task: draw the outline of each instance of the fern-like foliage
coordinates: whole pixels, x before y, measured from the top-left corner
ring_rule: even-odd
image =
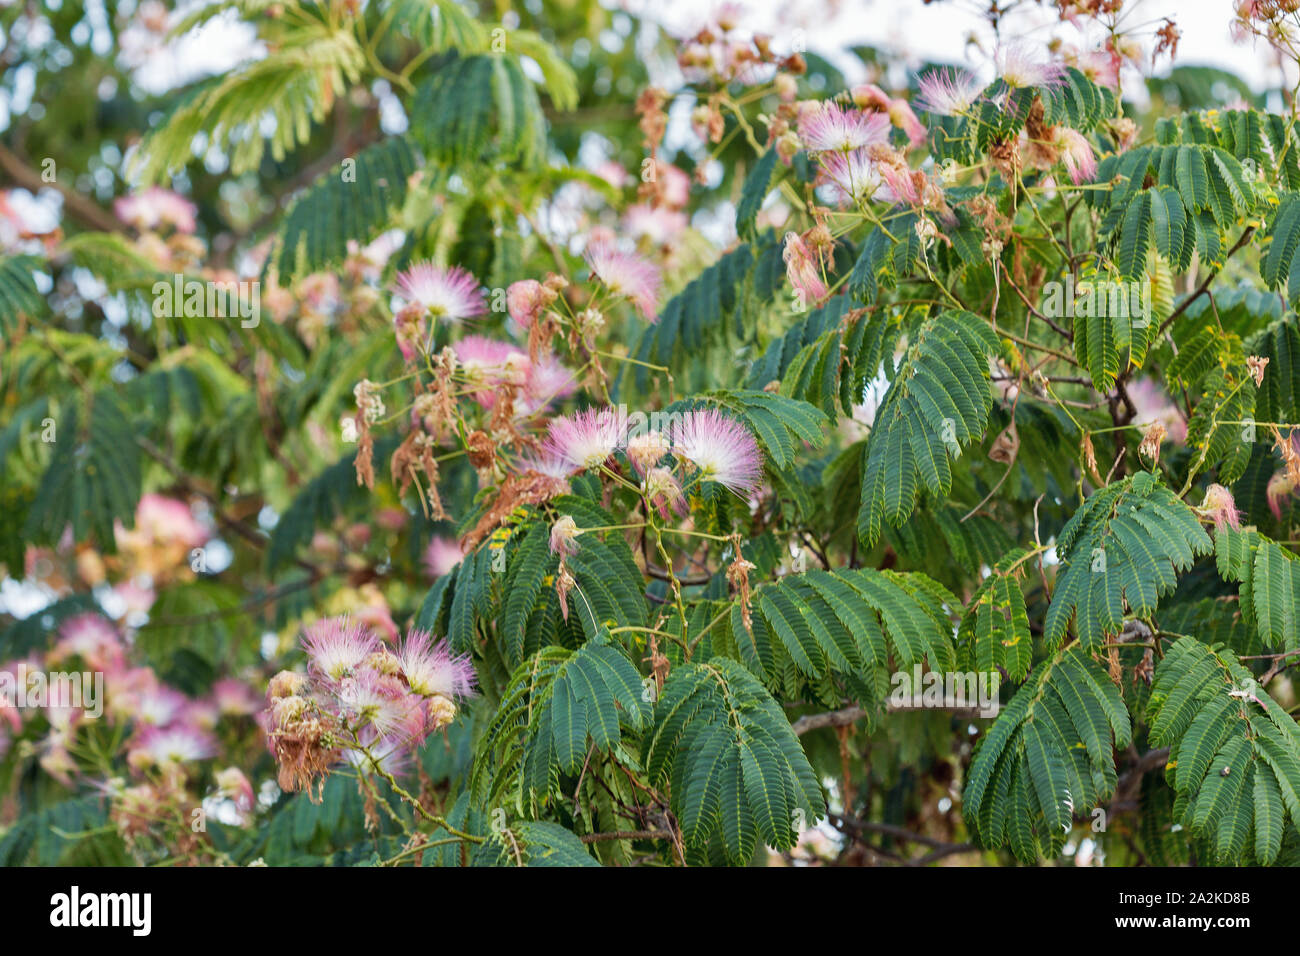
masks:
[[[230,157],[231,174],[238,175],[257,169],[269,145],[271,156],[278,161],[310,137],[313,125],[322,122],[336,99],[361,78],[364,57],[360,43],[348,25],[333,25],[308,12],[285,19],[293,25],[279,31],[273,48],[263,57],[204,83],[182,99],[158,128],[147,136],[131,172],[145,183],[158,183],[193,159],[192,144],[201,133]],[[268,118],[274,129],[267,136],[263,124]]]
[[[790,576],[756,590],[751,625],[746,627],[739,603],[733,607],[730,627],[741,658],[754,673],[776,678],[787,656],[802,674],[814,679],[831,672],[854,677],[860,687],[871,688],[888,669],[892,660],[905,668],[924,661],[933,669],[951,669],[954,659],[951,610],[960,603],[938,583],[922,574],[859,569],[834,571],[814,570]]]
[[[1217,568],[1224,580],[1239,582],[1240,615],[1247,626],[1253,628],[1264,646],[1273,649],[1293,650],[1300,647],[1300,560],[1291,552],[1252,529],[1237,530],[1226,526],[1215,532],[1215,552]]]
[[[992,403],[987,357],[998,350],[998,342],[986,323],[969,312],[940,312],[923,321],[910,336],[910,346],[877,413],[873,428],[863,453],[861,502],[857,523],[859,537],[870,546],[879,536],[883,520],[897,526],[910,517],[923,488],[934,496],[945,496],[953,485],[950,461],[959,456],[962,447],[982,437]]]
[[[1165,775],[1177,795],[1172,812],[1194,837],[1202,839],[1220,865],[1254,861],[1267,865],[1278,859],[1285,823],[1300,824],[1300,727],[1257,683],[1252,674],[1229,653],[1192,638],[1182,638],[1169,649],[1155,671],[1147,711],[1152,746],[1170,746]]]
[[[545,128],[536,92],[515,59],[491,54],[478,54],[451,59],[419,86],[414,95],[412,135],[435,161],[452,165],[494,161],[517,162],[525,166],[536,166],[544,156]]]
[[[563,867],[587,867],[600,865],[588,852],[582,843],[572,832],[557,824],[539,821],[522,821],[490,832],[487,840],[476,849],[471,862],[476,866]]]
[[[778,849],[794,845],[800,814],[807,825],[825,815],[825,801],[809,763],[779,704],[739,662],[717,656],[706,663],[686,663],[672,669],[656,705],[652,729],[645,738],[644,765],[653,782],[669,784],[672,805],[688,847],[701,847],[716,839],[729,860],[739,863],[750,859],[759,840]]]
[[[575,651],[555,646],[547,647],[520,665],[507,685],[500,706],[480,742],[471,779],[472,789],[491,805],[510,798],[520,814],[533,816],[547,806],[552,792],[562,799],[558,787],[561,774],[576,778],[593,752],[608,753],[620,747],[624,733],[635,733],[645,728],[651,712],[640,676],[620,648],[605,633]]]
[[[1054,856],[1062,846],[1075,812],[1088,812],[1113,792],[1117,782],[1113,750],[1126,748],[1131,740],[1131,724],[1122,697],[1105,672],[1078,643],[1059,651],[1038,667],[977,744],[963,795],[963,815],[969,830],[981,845],[992,848],[1008,845],[1021,861],[1032,864],[1041,856]]]
[[[1197,556],[1211,552],[1214,545],[1191,509],[1151,474],[1143,472],[1103,487],[1086,500],[1060,532],[1057,544],[1061,560],[1055,592],[1045,618],[1045,638],[1055,646],[1063,642],[1071,619],[1084,648],[1098,649],[1108,636],[1120,633],[1127,609],[1142,618],[1155,612],[1160,597],[1175,589],[1178,571],[1188,571]]]
[[[976,590],[965,610],[957,633],[959,667],[985,672],[1001,668],[1012,681],[1022,681],[1028,672],[1032,658],[1033,646],[1024,596],[1017,578],[1025,565],[1026,553],[1021,548],[1009,552],[995,565]]]
[[[93,539],[98,547],[109,552],[116,551],[114,524],[119,521],[127,528],[134,526],[135,511],[142,492],[141,454],[130,422],[115,399],[105,391],[90,396],[85,407],[71,406],[58,425],[53,453],[25,523],[24,532],[33,543],[54,545],[70,525],[78,540]]]
[[[44,300],[37,289],[33,273],[43,267],[42,261],[36,256],[22,255],[16,256],[0,257],[0,330],[6,337],[14,335],[22,316],[35,317],[44,309]]]
[[[1247,362],[1247,354],[1239,337],[1207,325],[1184,344],[1167,370],[1168,378],[1201,397],[1188,423],[1187,444],[1196,453],[1193,464],[1195,471],[1217,466],[1220,482],[1229,485],[1241,477],[1250,461],[1253,443],[1251,422],[1255,414],[1257,387]]]
[[[408,192],[408,180],[419,166],[419,158],[409,138],[399,136],[382,141],[359,152],[345,176],[341,165],[324,176],[297,200],[285,216],[277,237],[279,274],[283,282],[346,259],[348,242],[365,243],[387,228],[392,214],[402,206]]]

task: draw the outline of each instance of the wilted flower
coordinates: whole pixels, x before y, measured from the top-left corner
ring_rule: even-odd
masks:
[[[558,555],[571,556],[577,554],[579,549],[576,539],[582,532],[572,516],[566,515],[559,518],[552,526],[550,537],[550,548],[551,552]]]
[[[754,437],[746,427],[715,409],[700,409],[688,413],[677,422],[672,434],[674,455],[691,462],[700,472],[702,478],[719,483],[739,494],[756,490],[761,480],[762,460]]]
[[[828,289],[813,258],[812,254],[798,233],[786,232],[782,259],[786,262],[787,276],[792,286],[810,302],[818,302],[827,295]]]

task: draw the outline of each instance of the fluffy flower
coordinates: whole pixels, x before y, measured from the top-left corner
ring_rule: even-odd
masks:
[[[484,293],[475,277],[465,269],[457,266],[442,268],[430,262],[421,262],[399,274],[394,284],[394,290],[405,302],[418,304],[435,318],[455,322],[485,314],[487,310]]]
[[[590,243],[583,255],[593,273],[610,291],[628,298],[647,320],[652,322],[658,320],[656,312],[662,277],[657,267],[635,254],[621,251],[610,242],[600,241]]]
[[[632,437],[627,442],[626,453],[630,461],[639,473],[646,474],[670,451],[670,444],[665,436],[659,431],[650,430]]]
[[[345,678],[340,682],[337,693],[337,701],[342,715],[352,724],[372,727],[381,736],[400,741],[414,741],[424,736],[424,717],[420,699],[417,695],[406,692],[398,678],[367,669],[361,671],[354,677]]]
[[[556,419],[549,427],[544,450],[567,463],[570,474],[599,466],[622,445],[626,425],[613,409],[608,407],[580,412],[571,417]]]
[[[522,399],[517,405],[518,409],[525,414],[532,414],[545,408],[553,402],[573,394],[577,389],[578,383],[576,374],[562,363],[552,353],[544,356],[539,356],[537,361],[530,363],[527,371]]]
[[[308,655],[311,669],[333,681],[338,681],[355,672],[379,647],[378,639],[364,626],[345,617],[335,617],[318,621],[308,626],[303,635],[302,644]]]
[[[197,207],[176,193],[160,187],[150,187],[130,196],[120,197],[114,201],[114,211],[117,217],[127,224],[142,230],[156,230],[163,226],[171,226],[180,232],[189,234],[195,232]]]
[[[1097,169],[1097,162],[1091,146],[1085,137],[1077,131],[1066,127],[1058,127],[1055,134],[1056,144],[1061,150],[1061,157],[1072,182],[1076,185],[1094,179]]]
[[[637,204],[627,209],[624,215],[624,224],[629,234],[637,238],[647,237],[655,245],[663,245],[670,242],[687,227],[688,221],[685,213],[664,206],[652,207],[647,204]]]
[[[820,184],[828,187],[833,202],[858,205],[876,198],[881,194],[886,184],[879,165],[871,158],[868,150],[854,150],[849,152],[834,152],[824,154],[818,158],[821,169],[819,180]]]
[[[206,732],[184,725],[177,725],[167,728],[148,728],[132,748],[128,759],[134,766],[145,765],[161,766],[166,764],[189,762],[208,758],[216,753],[215,740]]]
[[[1037,61],[1027,48],[1020,45],[1002,49],[997,56],[998,71],[1001,78],[1009,87],[1020,88],[1054,86],[1063,81],[1064,69],[1060,64]]]
[[[519,326],[526,329],[531,327],[555,296],[538,281],[529,279],[515,282],[507,288],[506,299],[508,314]]]
[[[101,671],[116,670],[125,665],[125,650],[114,627],[99,614],[88,612],[64,620],[60,626],[60,637],[51,655],[51,662],[61,661],[68,657],[79,657],[93,670]]]
[[[688,413],[675,423],[672,436],[674,454],[694,465],[704,479],[716,482],[739,494],[756,490],[761,480],[762,460],[754,437],[746,427],[715,409],[700,409]]]
[[[452,539],[436,536],[430,539],[423,558],[424,568],[431,579],[435,579],[450,572],[464,557],[463,551],[458,543]]]
[[[451,699],[470,697],[475,691],[475,675],[471,659],[467,656],[453,655],[445,641],[435,642],[427,631],[415,629],[409,632],[397,651],[401,669],[412,691],[423,697],[439,696]]]
[[[1234,528],[1239,528],[1239,516],[1232,493],[1225,487],[1219,484],[1211,484],[1207,489],[1205,498],[1200,510],[1214,522],[1216,529],[1221,530],[1226,524]]]
[[[786,232],[783,256],[787,269],[787,276],[792,286],[801,293],[808,302],[817,302],[826,296],[828,289],[822,278],[810,251],[801,237],[796,232]]]
[[[550,537],[550,549],[552,553],[564,556],[571,556],[577,554],[579,547],[576,540],[581,533],[573,516],[565,515],[558,519],[552,526]]]
[[[798,135],[807,148],[813,152],[832,151],[848,151],[888,141],[890,122],[888,116],[873,112],[868,113],[853,109],[846,109],[833,102],[811,103],[801,111],[798,121]]]
[[[213,701],[219,714],[234,716],[241,716],[255,714],[261,705],[260,695],[248,684],[233,678],[224,678],[214,682],[212,691]]]
[[[927,134],[926,128],[918,119],[906,100],[899,98],[892,98],[879,87],[873,84],[867,84],[854,89],[852,94],[855,104],[861,108],[874,107],[887,115],[891,124],[900,129],[906,134],[912,147],[918,146],[925,142]]]
[[[941,69],[932,71],[920,78],[918,104],[925,111],[936,115],[953,116],[964,112],[972,106],[984,88],[983,82],[977,77],[965,71]]]
[[[497,397],[493,389],[505,384],[520,386],[526,382],[530,364],[526,353],[509,343],[480,336],[467,336],[453,344],[453,348],[462,373],[470,386],[484,386],[473,392],[473,399],[485,408],[492,408]]]
[[[670,469],[661,466],[650,469],[644,480],[643,486],[647,498],[652,506],[656,508],[663,519],[668,520],[670,509],[680,516],[685,516],[687,509],[686,502],[680,484]]]

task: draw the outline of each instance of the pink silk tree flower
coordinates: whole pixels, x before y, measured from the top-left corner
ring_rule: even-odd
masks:
[[[421,262],[398,274],[393,287],[394,292],[407,304],[419,304],[431,317],[455,323],[487,313],[485,295],[476,278],[466,270],[457,266],[446,268],[437,266],[430,262]]]
[[[579,547],[576,539],[582,533],[575,520],[572,516],[566,515],[559,518],[552,526],[550,537],[550,549],[553,554],[564,556],[572,556],[578,553]]]
[[[920,94],[917,100],[918,105],[928,113],[945,116],[955,116],[968,110],[975,102],[984,88],[984,83],[971,73],[959,70],[938,69],[929,72],[919,79]]]
[[[814,152],[833,151],[847,151],[888,142],[890,123],[887,115],[844,108],[833,102],[812,103],[800,112],[797,128],[800,139],[808,149]]]
[[[347,617],[334,617],[315,622],[306,628],[301,642],[308,655],[310,670],[332,681],[338,681],[356,672],[380,646],[379,641],[371,631],[358,621],[353,621]]]
[[[1062,160],[1072,182],[1076,185],[1086,181],[1090,181],[1096,176],[1097,162],[1092,147],[1084,136],[1077,131],[1066,127],[1058,127],[1056,133],[1057,144],[1061,149]]]
[[[445,641],[435,641],[427,630],[411,629],[397,651],[397,657],[410,689],[421,697],[440,696],[455,700],[472,696],[475,692],[476,677],[470,656],[453,654]]]
[[[1048,87],[1059,85],[1064,79],[1065,71],[1063,65],[1056,63],[1038,61],[1028,48],[1023,46],[1012,46],[999,51],[996,57],[999,75],[1006,85],[1013,88]]]
[[[647,320],[653,322],[657,320],[657,306],[662,280],[660,272],[656,266],[633,253],[623,252],[608,241],[591,242],[583,254],[594,276],[610,291],[631,301]]]
[[[868,84],[854,89],[852,93],[855,104],[861,108],[874,107],[887,115],[892,125],[900,129],[906,134],[911,145],[915,147],[924,143],[927,136],[927,130],[917,117],[906,100],[899,98],[891,98],[879,87],[873,84]]]
[[[743,425],[715,409],[700,409],[688,413],[675,423],[672,434],[674,455],[695,465],[703,479],[719,483],[738,494],[754,492],[760,484],[762,472],[762,458],[752,433]]]
[[[549,427],[543,451],[567,463],[570,474],[601,466],[623,443],[626,426],[612,407],[589,409],[570,417],[555,419]]]

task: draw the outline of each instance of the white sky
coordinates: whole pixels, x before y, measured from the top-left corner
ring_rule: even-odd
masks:
[[[967,49],[966,38],[973,33],[990,50],[992,33],[984,18],[988,0],[940,0],[927,5],[918,0],[745,0],[743,23],[747,28],[772,34],[779,50],[794,27],[806,30],[809,48],[819,52],[859,44],[886,46],[918,58],[981,66],[987,59]],[[1279,85],[1280,72],[1268,62],[1270,52],[1264,45],[1234,44],[1228,30],[1234,14],[1232,0],[1130,0],[1125,4],[1123,26],[1147,40],[1165,16],[1172,16],[1182,32],[1177,63],[1181,65],[1215,65],[1238,74],[1257,90]],[[1053,35],[1082,48],[1079,31],[1060,21],[1050,3],[1025,2],[1007,17],[1003,28],[1010,34],[1045,43]],[[633,11],[645,11],[680,34],[696,28],[716,5],[708,0],[614,0],[614,4]],[[1168,68],[1168,59],[1161,57],[1160,72]]]

